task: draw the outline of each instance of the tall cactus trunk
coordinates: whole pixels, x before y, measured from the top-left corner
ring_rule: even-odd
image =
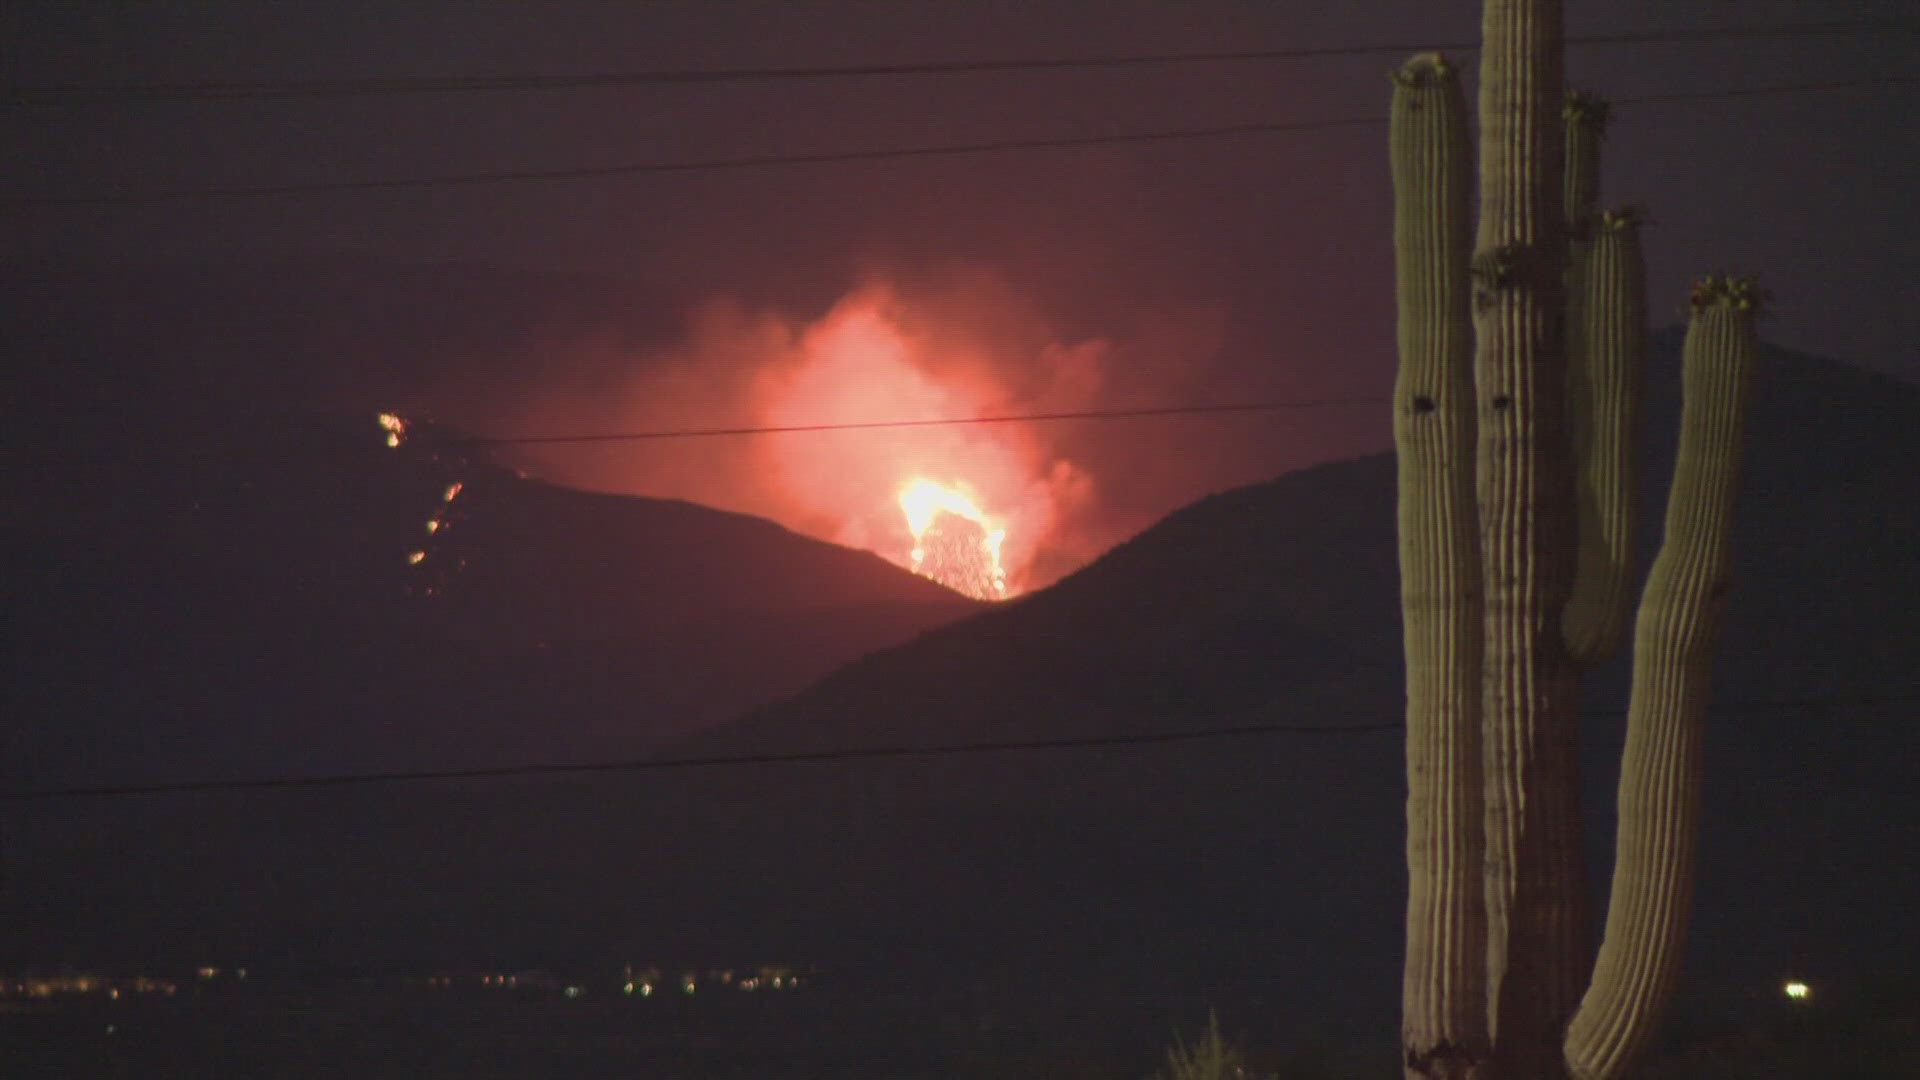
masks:
[[[1622,1075],[1652,1034],[1677,979],[1691,897],[1701,775],[1702,742],[1711,668],[1728,583],[1730,538],[1753,353],[1754,290],[1745,282],[1711,278],[1696,290],[1683,356],[1683,415],[1662,545],[1645,588],[1635,630],[1633,677],[1619,791],[1616,858],[1605,932],[1591,984],[1566,1036],[1566,1059],[1580,1080],[1611,1080]]]
[[[1407,698],[1407,864],[1409,873],[1402,1034],[1405,1075],[1412,1078],[1471,1078],[1487,1059],[1480,721],[1482,629],[1479,543],[1474,498],[1474,405],[1469,290],[1471,161],[1466,110],[1456,71],[1436,54],[1414,57],[1396,74],[1391,113],[1390,153],[1395,195],[1395,238],[1400,366],[1394,396],[1394,428],[1398,470],[1398,526]]]
[[[1477,345],[1478,492],[1485,588],[1483,728],[1490,1025],[1498,1073],[1520,1077],[1553,1076],[1561,1060],[1561,1039],[1587,977],[1587,902],[1580,817],[1576,719],[1578,680],[1560,630],[1573,572],[1572,476],[1565,429],[1565,335],[1560,109],[1562,97],[1560,5],[1552,0],[1488,0],[1484,7],[1480,91],[1480,219],[1473,266]]]

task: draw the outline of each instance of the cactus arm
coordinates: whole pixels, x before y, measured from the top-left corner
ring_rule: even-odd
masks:
[[[1563,213],[1566,226],[1566,266],[1564,276],[1567,337],[1565,341],[1568,441],[1576,472],[1577,495],[1584,495],[1584,486],[1578,482],[1589,439],[1587,423],[1587,373],[1585,369],[1586,338],[1582,332],[1586,299],[1585,283],[1592,243],[1592,225],[1598,189],[1598,167],[1605,106],[1571,91],[1561,112],[1563,124]],[[1576,506],[1582,545],[1585,541],[1588,514],[1584,499]],[[1574,596],[1580,596],[1580,576],[1576,569]]]
[[[1602,102],[1571,91],[1561,112],[1564,132],[1563,209],[1566,231],[1565,303],[1568,333],[1565,341],[1568,399],[1567,428],[1576,471],[1581,464],[1587,441],[1585,395],[1585,353],[1588,342],[1582,333],[1584,308],[1587,300],[1585,284],[1591,250],[1598,189],[1600,148],[1608,108]],[[1581,526],[1585,527],[1585,507],[1581,507]],[[1580,591],[1576,574],[1575,594]]]
[[[1634,436],[1645,332],[1644,278],[1638,244],[1638,216],[1630,211],[1601,215],[1595,212],[1601,144],[1609,111],[1604,101],[1572,94],[1563,110],[1566,155],[1565,190],[1569,245],[1567,271],[1567,420],[1576,480],[1577,551],[1573,587],[1561,623],[1574,662],[1587,667],[1613,656],[1623,641],[1630,611],[1635,519]]]
[[[1483,742],[1490,1026],[1497,1070],[1504,1076],[1547,1076],[1560,1069],[1563,1033],[1586,981],[1588,948],[1577,748],[1577,673],[1565,651],[1560,624],[1573,570],[1572,476],[1563,421],[1565,406],[1561,155],[1561,11],[1556,0],[1487,0],[1483,10],[1480,98],[1480,218],[1474,259],[1478,438],[1476,452],[1484,586]]]
[[[1576,244],[1590,235],[1588,225],[1596,216],[1599,187],[1601,147],[1611,110],[1606,102],[1586,94],[1571,91],[1566,97],[1561,113],[1563,125],[1563,215],[1569,227],[1569,239]]]
[[[1436,54],[1422,54],[1395,72],[1389,138],[1395,201],[1396,290],[1400,363],[1394,395],[1394,428],[1398,470],[1398,530],[1407,699],[1407,902],[1402,1035],[1405,1076],[1414,1078],[1469,1077],[1487,1057],[1480,720],[1482,626],[1478,532],[1474,503],[1472,337],[1469,291],[1471,159],[1466,111],[1457,72]]]
[[[1580,1080],[1612,1080],[1623,1075],[1649,1040],[1677,981],[1692,891],[1704,721],[1711,665],[1727,589],[1731,529],[1753,356],[1756,291],[1748,281],[1710,278],[1697,288],[1683,354],[1683,410],[1676,468],[1669,495],[1664,539],[1645,589],[1635,628],[1633,677],[1619,791],[1616,859],[1604,937],[1589,988],[1569,1028],[1565,1046],[1567,1066]]]
[[[1579,664],[1593,664],[1613,655],[1626,635],[1635,558],[1637,474],[1635,445],[1646,338],[1644,267],[1639,238],[1639,215],[1630,209],[1595,217],[1581,284],[1585,299],[1572,337],[1583,342],[1577,364],[1570,364],[1570,407],[1580,432],[1575,447],[1578,494],[1579,535],[1575,585],[1562,619],[1569,650]]]

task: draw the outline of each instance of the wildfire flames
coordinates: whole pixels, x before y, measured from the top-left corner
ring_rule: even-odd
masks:
[[[435,547],[435,541],[444,539],[443,535],[453,522],[453,503],[461,495],[464,486],[462,481],[454,480],[443,487],[433,512],[424,523],[424,530],[429,538],[426,546],[409,548],[404,557],[409,567],[422,567]],[[455,557],[451,566],[434,573],[422,569],[426,579],[407,586],[407,594],[431,597],[439,594],[449,574],[465,567],[465,560]],[[393,412],[382,412],[376,417],[387,447],[397,449],[408,440],[409,424],[405,417]],[[444,463],[440,454],[429,451],[430,460],[437,464]],[[444,560],[437,557],[432,567],[437,569]]]
[[[517,431],[742,429],[742,438],[529,448],[516,454],[539,472],[574,486],[689,501],[775,520],[798,533],[870,552],[965,595],[986,600],[1008,599],[1043,582],[1062,556],[1085,544],[1082,525],[1094,503],[1094,478],[1074,459],[1072,426],[978,420],[1083,409],[1100,399],[1112,345],[1103,339],[1063,340],[1024,296],[990,278],[963,277],[951,285],[920,284],[908,294],[879,279],[860,285],[819,315],[804,320],[719,299],[690,313],[685,339],[650,357],[625,356],[617,344],[556,342],[549,352],[604,357],[607,367],[632,372],[611,390],[562,387],[517,402],[497,426]]]
[[[396,414],[389,412],[379,413],[378,419],[379,425],[386,433],[386,445],[391,448],[398,448],[404,440],[407,432],[405,421]]]
[[[981,600],[1004,599],[1007,593],[1007,576],[1001,561],[1001,550],[1007,531],[981,511],[962,491],[919,478],[902,488],[898,499],[914,543],[909,554],[911,569],[954,590]]]
[[[1034,429],[1019,425],[967,424],[967,420],[1035,407],[1004,371],[1016,370],[1043,385],[1065,361],[1051,356],[1023,370],[999,357],[992,347],[949,328],[965,320],[927,320],[883,288],[853,293],[817,321],[785,336],[773,360],[760,363],[746,394],[758,422],[778,427],[888,420],[957,420],[961,424],[874,430],[812,431],[777,434],[751,445],[747,466],[798,530],[875,553],[965,595],[984,600],[1007,599],[1027,587],[1034,558],[1063,516],[1086,499],[1090,479],[1072,463],[1055,455]]]

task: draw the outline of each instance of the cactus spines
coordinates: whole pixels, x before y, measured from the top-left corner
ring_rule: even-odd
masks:
[[[1569,312],[1574,318],[1569,354],[1569,413],[1574,431],[1578,540],[1574,586],[1563,616],[1563,630],[1571,654],[1579,664],[1591,665],[1612,656],[1624,638],[1630,609],[1635,550],[1637,476],[1634,449],[1646,336],[1644,268],[1639,239],[1640,212],[1630,208],[1594,216],[1579,275],[1580,304],[1569,298]]]
[[[1730,573],[1729,550],[1745,412],[1755,349],[1753,322],[1762,295],[1749,279],[1713,276],[1696,285],[1682,359],[1683,409],[1675,471],[1670,489],[1663,542],[1646,585],[1634,633],[1633,674],[1619,792],[1616,860],[1605,931],[1591,984],[1566,1034],[1566,1059],[1573,1075],[1584,1080],[1609,1080],[1621,1076],[1651,1035],[1676,982],[1691,898],[1698,815],[1703,731],[1711,665]]]
[[[1474,398],[1471,378],[1472,334],[1467,272],[1471,239],[1471,160],[1464,100],[1455,71],[1438,54],[1422,54],[1395,73],[1390,123],[1390,154],[1395,194],[1395,238],[1400,366],[1393,399],[1398,476],[1398,527],[1407,687],[1408,864],[1407,950],[1403,984],[1403,1048],[1410,1076],[1466,1077],[1488,1057],[1480,785],[1480,561],[1474,498]]]

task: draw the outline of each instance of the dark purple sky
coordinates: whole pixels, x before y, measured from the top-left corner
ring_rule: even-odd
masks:
[[[1131,394],[1202,401],[1385,392],[1393,372],[1389,197],[1384,125],[1125,145],[601,179],[130,205],[4,208],[4,257],[16,266],[334,256],[480,261],[527,269],[589,271],[655,282],[679,297],[725,298],[811,320],[873,270],[903,281],[968,267],[1022,297],[1062,340],[1151,338],[1129,320],[1216,320],[1205,341],[1132,349],[1126,363],[1180,373],[1143,377]],[[0,199],[665,162],[1384,115],[1395,53],[1342,58],[619,89],[4,108],[0,113],[9,160]],[[1477,37],[1478,3],[1356,4],[474,4],[14,5],[4,11],[10,84],[281,80],[807,66],[1464,41]],[[1650,307],[1656,325],[1676,319],[1689,277],[1721,267],[1758,271],[1779,302],[1767,335],[1781,343],[1920,380],[1920,304],[1916,304],[1916,84],[1621,107],[1607,147],[1604,201],[1650,206]],[[1570,79],[1610,98],[1916,75],[1916,34],[1889,30],[1792,38],[1570,47]],[[1571,35],[1902,17],[1907,4],[1618,0],[1571,6]],[[1193,451],[1222,464],[1185,488],[1142,496],[1126,528],[1203,490],[1386,444],[1385,414],[1295,417],[1296,435],[1276,452]]]

